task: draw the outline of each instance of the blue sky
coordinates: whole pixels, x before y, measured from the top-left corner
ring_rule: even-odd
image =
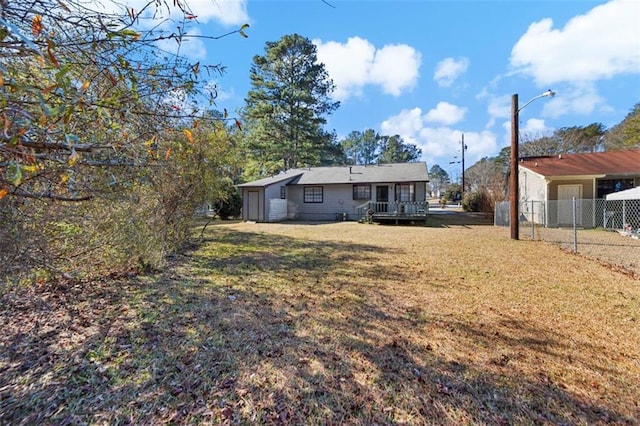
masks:
[[[217,105],[231,112],[242,106],[250,86],[249,73],[253,55],[264,54],[265,43],[294,32],[307,37],[317,45],[319,60],[324,63],[337,88],[334,95],[342,106],[328,118],[327,131],[335,130],[340,138],[355,130],[373,129],[385,135],[399,134],[408,142],[418,145],[429,168],[437,163],[454,177],[459,174],[459,165],[449,165],[459,154],[462,133],[468,148],[465,157],[467,167],[483,157],[495,155],[509,143],[511,95],[518,92],[521,105],[550,88],[557,93],[555,97],[536,100],[520,112],[520,133],[523,140],[539,137],[559,128],[598,122],[610,127],[620,122],[640,99],[640,0],[593,1],[589,0],[526,1],[422,0],[405,1],[371,0],[321,0],[189,0],[189,4],[199,23],[190,30],[196,34],[219,35],[248,23],[247,39],[236,35],[213,41],[193,40],[181,51],[204,63],[221,63],[228,69],[216,82],[220,91]]]

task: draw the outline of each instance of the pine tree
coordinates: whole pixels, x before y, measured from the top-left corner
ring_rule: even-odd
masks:
[[[276,42],[267,42],[264,56],[255,55],[250,75],[252,87],[248,94],[245,115],[248,133],[247,137],[250,154],[264,167],[266,173],[298,167],[322,164],[335,150],[333,134],[325,131],[323,127],[326,123],[324,116],[332,113],[340,104],[331,100],[330,95],[335,88],[323,64],[317,62],[316,46],[307,38],[294,34],[285,36]]]

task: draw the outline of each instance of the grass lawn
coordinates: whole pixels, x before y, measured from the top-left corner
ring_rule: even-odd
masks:
[[[567,424],[638,424],[640,420],[640,281],[601,264],[541,242],[510,240],[505,230],[488,226],[451,224],[437,227],[367,225],[343,222],[328,224],[219,224],[207,227],[202,243],[163,274],[79,285],[46,286],[3,293],[0,299],[0,424],[128,424]]]

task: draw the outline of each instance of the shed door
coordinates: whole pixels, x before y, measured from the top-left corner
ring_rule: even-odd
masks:
[[[259,221],[259,191],[249,191],[248,193],[247,220],[252,221]]]
[[[578,184],[574,185],[558,185],[558,225],[573,225],[573,198],[576,197],[576,225],[582,225],[582,211],[581,207],[582,189],[582,185]]]

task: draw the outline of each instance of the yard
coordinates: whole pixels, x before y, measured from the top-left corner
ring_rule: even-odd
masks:
[[[512,241],[504,230],[490,226],[451,223],[433,227],[384,226],[343,222],[317,225],[232,223],[208,226],[201,243],[163,274],[74,285],[68,282],[0,294],[0,423],[113,424],[141,423],[208,424],[638,424],[640,415],[640,281],[601,262],[568,253],[555,246],[537,241]]]

